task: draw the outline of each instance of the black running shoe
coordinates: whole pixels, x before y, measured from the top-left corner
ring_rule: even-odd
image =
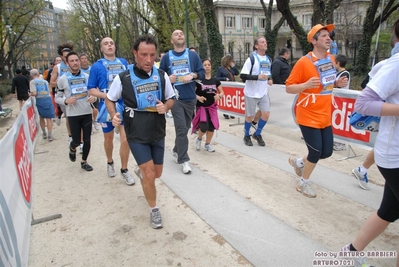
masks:
[[[261,135],[257,135],[253,134],[252,136],[254,140],[255,139],[257,141],[259,146],[265,146],[265,143]]]
[[[81,168],[87,171],[91,171],[94,169],[86,162],[81,162]]]
[[[253,144],[251,140],[250,136],[245,136],[243,140],[244,140],[245,145],[249,146],[253,146]]]
[[[76,160],[76,149],[74,152],[70,147],[69,152],[69,159],[73,162],[77,161]]]

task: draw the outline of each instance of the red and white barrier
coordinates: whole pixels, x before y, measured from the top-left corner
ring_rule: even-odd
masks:
[[[353,112],[355,100],[360,93],[359,91],[346,89],[341,89],[335,88],[333,91],[335,101],[338,107],[337,109],[332,106],[332,124],[334,136],[335,138],[372,147],[373,147],[377,133],[373,133],[357,130],[350,125],[348,116]],[[219,109],[224,112],[240,116],[245,116],[244,86],[245,84],[241,82],[222,82],[222,86],[224,91],[224,96],[218,103]],[[274,85],[268,88],[271,90],[285,91],[285,85]],[[295,118],[295,109],[297,100],[297,96],[293,103],[291,113]],[[270,101],[273,102],[273,97]]]
[[[34,152],[34,146],[38,136],[39,128],[39,118],[35,104],[33,99],[29,99],[24,105],[12,128],[7,133],[0,141],[0,244],[0,266],[27,266],[28,262],[30,231],[32,216],[31,206],[32,204],[32,175]]]

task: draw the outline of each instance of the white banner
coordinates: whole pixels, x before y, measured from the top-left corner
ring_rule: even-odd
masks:
[[[28,262],[30,229],[31,225],[32,215],[31,207],[32,203],[32,173],[34,150],[34,146],[37,139],[39,127],[39,118],[35,104],[34,99],[30,98],[24,105],[12,128],[7,133],[0,141],[0,232],[0,266],[27,266]]]

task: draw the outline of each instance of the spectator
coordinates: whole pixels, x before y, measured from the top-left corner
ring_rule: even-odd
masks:
[[[239,74],[239,72],[235,66],[234,58],[230,55],[226,55],[221,60],[221,64],[223,65],[219,67],[217,71],[216,78],[220,81],[235,81],[235,76]],[[230,116],[226,114],[223,114],[224,118],[226,119],[235,118],[234,116]]]
[[[18,98],[19,103],[19,108],[21,109],[25,101],[28,100],[30,91],[29,88],[29,79],[24,75],[22,73],[21,69],[17,69],[16,72],[16,76],[13,78],[12,83],[12,88],[11,93],[15,95],[13,96]]]
[[[273,84],[285,84],[286,79],[287,79],[290,74],[291,70],[291,66],[288,62],[289,57],[290,59],[290,53],[289,49],[285,48],[281,48],[279,55],[276,59],[272,64],[272,69],[271,67],[272,72],[272,76]]]

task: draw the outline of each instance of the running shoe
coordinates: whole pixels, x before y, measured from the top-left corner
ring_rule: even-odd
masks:
[[[69,149],[69,159],[73,162],[77,161],[76,160],[76,149],[74,152],[70,147]]]
[[[54,140],[52,135],[49,134],[48,137],[48,141],[53,141]]]
[[[123,172],[121,171],[122,176],[126,183],[126,184],[130,186],[135,184],[135,180],[133,176],[131,175],[127,169],[125,170],[127,171]]]
[[[342,247],[339,254],[341,258],[353,259],[354,265],[352,266],[357,267],[374,267],[374,266],[367,263],[367,259],[364,257],[351,257],[351,253],[356,254],[357,251],[350,251],[350,244],[346,244],[343,248]]]
[[[201,141],[203,140],[199,140],[197,137],[195,143],[196,150],[198,150],[199,152],[201,145]]]
[[[161,214],[158,208],[152,210],[150,214],[150,223],[153,229],[158,229],[163,227],[163,224]]]
[[[61,122],[61,119],[57,117],[55,119],[55,124],[56,122],[57,126],[60,126]]]
[[[92,121],[94,122],[92,123],[94,127],[95,130],[98,131],[99,131],[99,127],[97,122],[96,121]]]
[[[179,164],[178,163],[178,156],[177,152],[172,151],[172,154],[174,158],[175,163]]]
[[[81,168],[87,171],[91,171],[94,169],[86,162],[81,162]]]
[[[360,172],[360,167],[359,167],[352,170],[352,173],[358,181],[360,187],[365,190],[369,190],[370,189],[368,181],[367,172],[363,175]]]
[[[243,140],[244,140],[245,145],[249,146],[253,146],[253,144],[251,140],[251,137],[249,136],[245,136]]]
[[[257,135],[254,134],[253,133],[252,138],[257,141],[259,146],[265,146],[265,143],[261,135]]]
[[[141,182],[143,179],[142,174],[139,167],[136,167],[134,170],[134,171],[137,177],[138,176]]]
[[[116,173],[114,169],[114,164],[112,161],[112,164],[107,163],[107,173],[110,178],[111,178],[116,176]]]
[[[215,152],[215,150],[211,144],[205,144],[204,148],[205,148],[206,151],[211,152]]]
[[[83,146],[82,142],[79,146],[79,153],[82,154],[83,154]]]
[[[192,171],[188,161],[183,163],[182,164],[182,170],[184,174],[188,174],[192,172],[190,171]]]
[[[296,157],[290,157],[289,160],[289,164],[294,167],[295,172],[299,177],[303,177],[302,176],[303,167],[298,166],[297,163],[298,158]]]
[[[308,182],[304,182],[304,183],[299,182],[297,186],[296,185],[296,190],[301,193],[305,196],[310,198],[314,198],[316,197],[316,193],[313,190]]]
[[[45,132],[44,131],[42,135],[43,139],[47,139],[47,133]]]

